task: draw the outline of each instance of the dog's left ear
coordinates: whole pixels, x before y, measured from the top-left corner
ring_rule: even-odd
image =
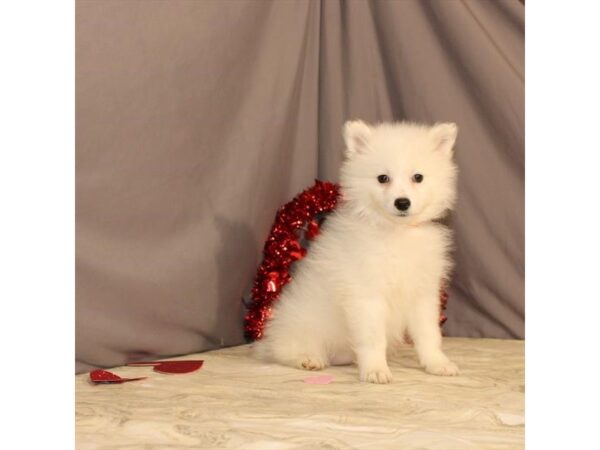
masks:
[[[367,151],[369,146],[369,139],[371,135],[371,129],[365,122],[358,120],[353,121],[348,121],[344,124],[343,131],[343,135],[346,146],[346,154],[350,157],[357,153],[361,153]]]
[[[457,125],[454,123],[440,123],[433,126],[431,130],[435,140],[436,150],[445,152],[446,154],[451,155],[457,137],[458,129]]]

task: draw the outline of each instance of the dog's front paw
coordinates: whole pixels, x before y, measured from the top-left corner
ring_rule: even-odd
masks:
[[[434,375],[445,376],[454,376],[459,374],[458,366],[449,360],[426,364],[424,369],[429,373]]]
[[[360,380],[372,383],[381,384],[386,384],[392,382],[392,374],[387,366],[380,368],[372,368],[360,371]]]
[[[319,370],[323,369],[326,365],[325,361],[320,358],[312,357],[305,357],[299,359],[296,363],[296,367],[306,370]]]

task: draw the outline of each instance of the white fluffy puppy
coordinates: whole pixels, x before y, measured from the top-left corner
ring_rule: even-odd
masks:
[[[457,375],[458,369],[441,350],[442,339],[439,324],[440,300],[439,295],[440,281],[448,275],[451,265],[448,252],[451,242],[450,230],[434,221],[450,210],[455,202],[457,169],[453,161],[453,148],[457,134],[456,124],[445,123],[428,126],[411,123],[387,123],[371,126],[359,121],[345,123],[346,159],[342,165],[340,179],[342,198],[336,209],[327,219],[305,258],[295,264],[292,283],[285,287],[266,326],[264,338],[255,344],[256,355],[263,359],[310,370],[321,369],[330,364],[358,363],[360,380],[376,383],[389,383],[392,377],[387,362],[387,350],[403,340],[406,331],[410,334],[421,364],[427,372],[438,375]]]

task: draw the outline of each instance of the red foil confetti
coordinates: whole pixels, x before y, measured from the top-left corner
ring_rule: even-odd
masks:
[[[166,374],[184,374],[193,372],[200,369],[203,365],[204,360],[180,360],[176,361],[157,361],[139,362],[129,363],[128,366],[153,366],[153,371]]]
[[[447,282],[444,280],[442,280],[440,291],[440,326],[441,326],[446,322],[447,318],[444,312],[446,310],[449,296],[448,297],[447,288]]]
[[[319,234],[320,230],[320,228],[318,222],[312,219],[309,223],[305,234],[308,240],[312,240]]]
[[[284,286],[291,281],[290,271],[293,263],[305,257],[308,250],[300,245],[303,238],[308,241],[315,239],[321,230],[318,219],[334,210],[340,197],[339,186],[330,182],[315,180],[315,184],[298,195],[293,200],[279,208],[272,227],[263,249],[263,260],[258,268],[250,295],[251,299],[246,305],[248,309],[245,319],[244,329],[247,340],[258,340],[262,338],[265,325],[271,316],[274,303],[278,300]],[[441,299],[440,326],[446,319],[443,311],[446,307],[448,295],[442,287]]]
[[[91,372],[89,374],[90,381],[94,383],[109,384],[118,384],[131,381],[141,380],[147,377],[129,378],[123,378],[111,372],[104,370],[99,369]]]

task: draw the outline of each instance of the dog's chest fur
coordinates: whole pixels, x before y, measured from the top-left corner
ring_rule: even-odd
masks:
[[[360,236],[354,240],[354,249],[352,257],[355,263],[352,276],[369,286],[391,300],[423,295],[437,289],[441,279],[447,274],[449,267],[449,262],[447,253],[449,245],[449,234],[447,229],[439,225],[433,224],[425,224],[417,227],[408,227],[392,230],[372,230],[360,232]]]

